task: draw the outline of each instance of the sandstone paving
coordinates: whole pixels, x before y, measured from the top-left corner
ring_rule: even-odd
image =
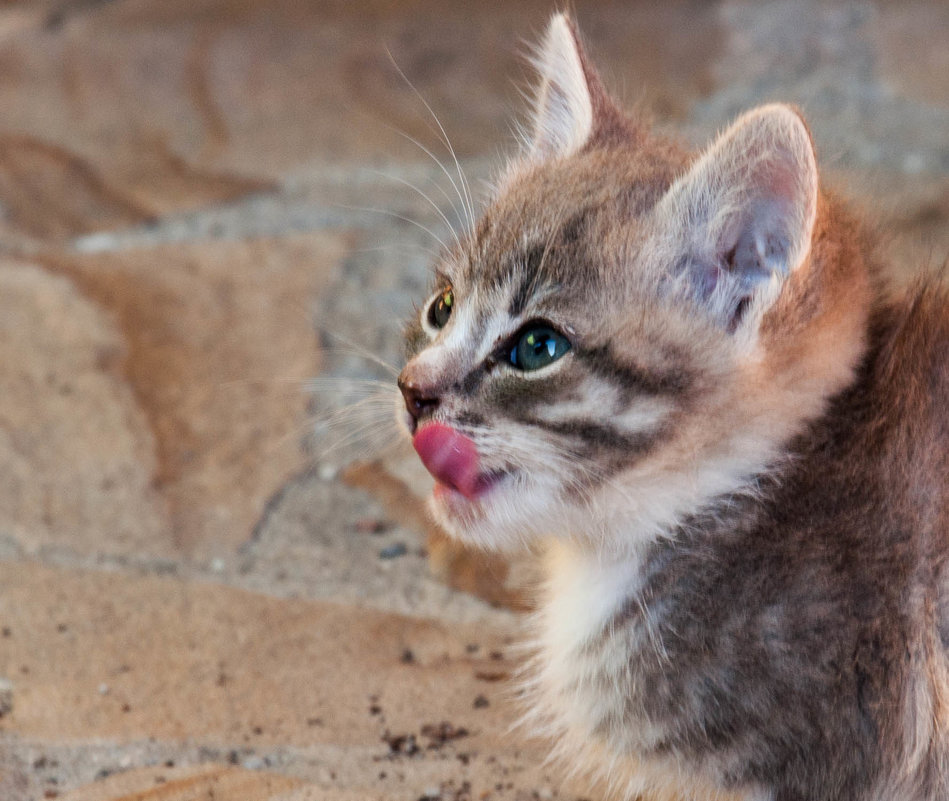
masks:
[[[164,503],[151,482],[155,470],[154,439],[143,412],[117,368],[126,344],[107,313],[82,295],[70,281],[28,262],[4,261],[0,263],[0,382],[3,391],[0,412],[0,542],[8,553],[34,553],[44,545],[63,544],[76,551],[101,549],[104,545],[116,553],[170,554],[170,534]]]
[[[402,320],[426,294],[432,260],[464,220],[455,158],[441,139],[447,133],[478,204],[513,136],[511,126],[530,76],[523,57],[551,10],[547,2],[478,4],[429,0],[303,3],[286,0],[46,0],[0,4],[0,800],[58,797],[87,801],[198,799],[538,799],[583,797],[542,766],[543,748],[521,733],[505,734],[519,711],[516,685],[522,608],[530,605],[531,563],[471,553],[448,542],[424,511],[431,481],[393,426]],[[949,81],[944,77],[948,4],[927,2],[602,2],[575,3],[580,25],[609,86],[666,130],[701,145],[745,108],[774,99],[798,103],[810,122],[828,185],[839,187],[883,229],[903,277],[945,268],[949,245]]]
[[[273,773],[247,770],[226,765],[207,765],[185,768],[160,766],[129,771],[61,796],[65,801],[103,801],[110,799],[148,798],[157,801],[189,801],[202,797],[238,801],[272,801],[278,798],[286,798],[289,792],[299,788],[304,782]]]
[[[318,294],[346,251],[346,240],[324,234],[235,243],[221,242],[73,258],[48,258],[47,269],[70,276],[82,292],[104,308],[121,330],[128,349],[120,366],[154,437],[155,464],[151,480],[167,502],[171,535],[180,549],[187,554],[246,540],[270,496],[302,464],[300,442],[305,433],[305,397],[301,384],[319,370],[317,347],[306,299]]]
[[[34,562],[0,563],[3,620],[1,673],[13,682],[12,710],[0,720],[0,737],[30,743],[149,742],[201,744],[206,757],[245,766],[274,766],[299,779],[332,787],[363,789],[394,797],[417,797],[426,789],[404,778],[407,768],[435,785],[452,779],[478,782],[485,791],[501,780],[527,790],[545,786],[542,771],[509,765],[514,748],[504,733],[513,719],[502,682],[513,669],[510,629],[445,624],[336,604],[280,599],[202,582],[186,582],[170,577],[130,577],[114,572],[53,569]],[[54,755],[41,753],[31,761],[44,787],[56,789],[67,778],[57,774]],[[121,768],[121,757],[115,763],[78,765],[71,781],[100,779]],[[155,770],[189,757],[170,748]],[[16,766],[2,778],[8,788],[17,780]],[[271,779],[275,787],[294,786]]]
[[[0,264],[5,352],[4,444],[0,454],[6,464],[3,512],[16,545],[28,551],[47,545],[66,547],[80,553],[195,554],[247,540],[270,495],[303,464],[301,447],[307,420],[302,382],[319,370],[317,347],[306,302],[331,275],[346,248],[344,240],[323,234],[279,240],[208,244],[90,257],[46,256],[43,265]]]
[[[424,103],[434,104],[452,123],[452,142],[461,156],[481,155],[489,143],[510,140],[510,117],[519,94],[510,76],[523,74],[524,43],[546,16],[548,3],[483,4],[475,14],[467,2],[415,2],[409,14],[399,4],[220,0],[162,2],[129,0],[109,3],[6,4],[0,8],[0,190],[3,230],[49,239],[114,228],[273,189],[281,179],[310,164],[425,159],[413,138],[432,148],[434,123]],[[629,16],[618,3],[589,3],[590,36],[634,58],[616,58],[618,77],[645,85],[648,104],[664,114],[679,112],[709,84],[705,66],[717,43],[713,14],[681,1]],[[666,32],[666,47],[657,47],[659,31]]]

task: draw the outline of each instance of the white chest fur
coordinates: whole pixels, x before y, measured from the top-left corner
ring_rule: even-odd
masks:
[[[546,555],[546,580],[541,608],[537,616],[538,660],[537,687],[548,711],[549,725],[564,732],[582,732],[584,737],[594,735],[622,748],[632,745],[619,724],[611,725],[610,721],[629,713],[628,667],[631,655],[645,645],[645,625],[626,625],[619,631],[611,623],[628,603],[635,603],[639,582],[640,565],[637,557],[608,561],[559,542],[551,545]],[[644,727],[636,726],[639,738]],[[618,737],[623,742],[611,742]]]
[[[558,541],[549,548],[545,559],[546,577],[541,606],[535,618],[536,654],[528,693],[534,706],[524,722],[555,745],[552,758],[569,772],[585,775],[600,785],[607,794],[626,799],[641,794],[655,801],[701,799],[705,801],[764,801],[769,795],[759,792],[738,793],[726,791],[704,771],[666,759],[646,758],[664,731],[646,717],[637,701],[634,664],[638,659],[662,660],[667,658],[655,636],[649,610],[640,607],[635,614],[624,614],[631,604],[638,604],[642,565],[635,554],[610,561]]]

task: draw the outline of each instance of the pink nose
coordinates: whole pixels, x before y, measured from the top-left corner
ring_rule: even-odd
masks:
[[[437,481],[454,489],[469,499],[476,497],[479,491],[478,472],[478,455],[476,446],[472,440],[450,427],[439,423],[431,423],[421,427],[413,438],[413,445],[427,469]]]

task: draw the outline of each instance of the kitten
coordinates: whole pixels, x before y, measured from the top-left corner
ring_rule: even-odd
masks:
[[[541,75],[531,132],[523,152],[508,168],[479,224],[438,265],[433,296],[407,330],[409,360],[399,379],[414,447],[437,482],[431,506],[440,523],[463,542],[499,549],[545,541],[545,578],[539,603],[529,720],[556,743],[555,758],[621,798],[868,801],[949,799],[949,314],[947,291],[932,282],[895,301],[887,298],[873,243],[840,202],[820,185],[812,140],[800,114],[786,105],[765,105],[744,115],[696,157],[617,111],[581,48],[570,20],[554,16],[536,61]]]

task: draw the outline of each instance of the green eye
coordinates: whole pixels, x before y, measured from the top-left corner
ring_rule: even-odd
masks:
[[[443,290],[441,294],[436,298],[429,309],[428,318],[429,323],[434,327],[440,329],[446,325],[451,314],[454,299],[452,288],[449,286]]]
[[[570,341],[549,327],[539,326],[525,330],[521,335],[510,353],[510,361],[516,367],[525,371],[533,371],[544,367],[559,359],[571,349]]]

